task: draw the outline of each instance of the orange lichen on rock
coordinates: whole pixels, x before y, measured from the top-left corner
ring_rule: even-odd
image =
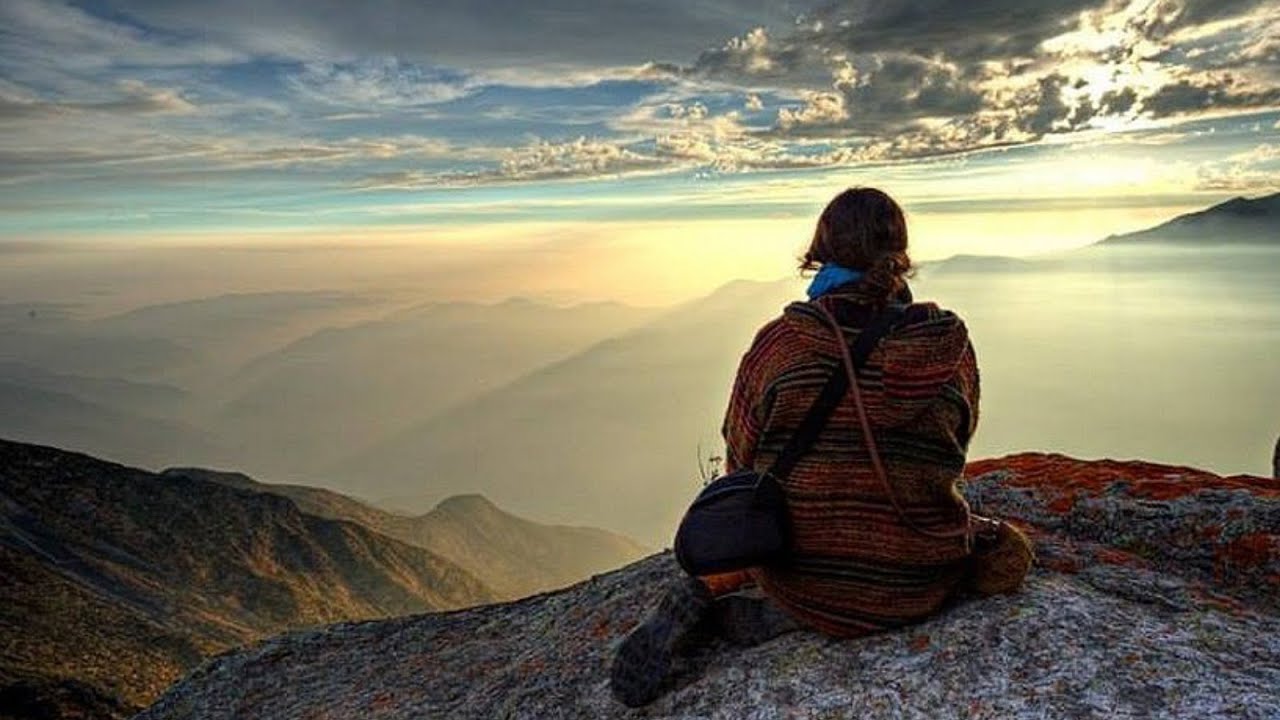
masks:
[[[1139,461],[1097,460],[1081,460],[1058,454],[1023,453],[999,458],[974,461],[967,465],[966,476],[973,477],[996,471],[1008,471],[1011,476],[1006,482],[1014,487],[1030,487],[1053,496],[1045,505],[1054,512],[1068,512],[1080,495],[1098,495],[1117,482],[1125,482],[1129,496],[1155,500],[1173,500],[1202,490],[1213,489],[1227,490],[1244,489],[1256,496],[1280,498],[1280,481],[1261,477],[1241,475],[1223,477],[1200,469]]]
[[[1051,571],[1066,574],[1075,574],[1084,569],[1084,562],[1080,557],[1071,555],[1064,555],[1060,556],[1041,556],[1037,558],[1037,564],[1042,567]]]
[[[604,638],[609,636],[611,631],[611,625],[608,618],[601,618],[592,628],[591,633],[592,637],[599,638]]]
[[[1224,477],[1198,469],[1138,461],[1080,460],[1056,454],[1027,453],[969,463],[965,492],[976,513],[1023,521],[1029,527],[1042,568],[1070,574],[1100,565],[1125,567],[1180,576],[1211,591],[1235,595],[1268,607],[1276,606],[1280,590],[1280,528],[1276,524],[1276,509],[1280,504],[1280,480],[1241,475]]]
[[[1112,548],[1104,547],[1097,550],[1095,554],[1096,559],[1101,562],[1113,565],[1119,565],[1131,567],[1144,567],[1147,563],[1141,558],[1129,552]]]
[[[931,646],[931,639],[929,635],[925,634],[919,634],[911,638],[909,642],[909,647],[912,653],[920,653],[926,651]]]
[[[1221,564],[1237,567],[1255,567],[1267,563],[1280,549],[1280,538],[1271,534],[1259,532],[1243,535],[1218,547],[1216,557],[1217,561]]]

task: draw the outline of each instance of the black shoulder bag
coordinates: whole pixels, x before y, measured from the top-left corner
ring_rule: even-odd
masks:
[[[850,379],[838,361],[834,371],[826,382],[801,423],[771,467],[763,472],[745,469],[716,478],[699,493],[687,511],[678,528],[674,544],[677,560],[685,571],[696,576],[785,563],[790,556],[791,534],[785,494],[782,485],[801,457],[810,449],[849,387]],[[861,368],[878,342],[898,323],[906,309],[904,305],[891,304],[875,316],[857,336],[850,353],[855,367]],[[844,338],[838,335],[838,342],[844,344]]]

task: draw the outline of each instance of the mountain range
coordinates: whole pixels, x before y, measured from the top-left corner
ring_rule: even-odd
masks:
[[[255,358],[226,379],[225,400],[205,418],[205,423],[223,429],[233,446],[241,448],[249,465],[277,477],[304,477],[362,448],[373,446],[407,426],[414,425],[611,336],[625,332],[653,316],[655,311],[612,303],[596,303],[558,308],[518,298],[491,305],[457,302],[424,304],[399,310],[377,319],[318,330]]]
[[[200,661],[218,652],[287,630],[333,623],[458,608],[491,602],[565,584],[636,559],[643,549],[618,536],[585,528],[548,528],[506,514],[476,495],[449,500],[425,518],[398,518],[330,492],[297,487],[274,490],[245,476],[194,469],[176,469],[157,474],[57,449],[0,440],[0,632],[6,643],[0,663],[0,717],[128,717]]]
[[[1193,461],[1228,468],[1264,467],[1275,438],[1257,394],[1238,390],[1238,378],[1247,377],[1280,391],[1275,374],[1264,371],[1266,349],[1280,350],[1280,321],[1266,309],[1280,304],[1280,245],[1239,248],[1229,231],[1238,219],[1245,233],[1262,214],[1245,208],[1269,208],[1280,202],[1279,194],[1254,201],[1233,201],[1165,224],[1177,228],[1212,218],[1217,234],[1202,234],[1199,253],[1125,250],[1132,245],[1106,243],[1046,258],[958,257],[924,267],[914,285],[918,295],[958,311],[968,324],[983,367],[984,419],[972,451],[984,456],[1045,447],[1091,456],[1132,456]],[[540,368],[414,426],[319,472],[366,497],[379,497],[421,485],[442,496],[475,488],[503,504],[543,519],[583,521],[616,529],[655,544],[666,542],[687,500],[700,484],[698,459],[720,452],[719,427],[736,365],[758,327],[804,293],[801,280],[735,282],[556,363]],[[1234,412],[1226,418],[1209,398],[1232,398]]]
[[[227,296],[155,306],[105,318],[77,319],[71,308],[0,306],[0,399],[0,437],[72,447],[149,467],[180,464],[237,468],[257,478],[325,487],[403,512],[422,515],[449,496],[480,492],[498,505],[541,522],[609,527],[654,546],[665,543],[685,500],[700,486],[707,459],[720,453],[719,427],[734,368],[758,327],[803,293],[803,281],[794,278],[772,282],[735,282],[677,307],[654,310],[599,303],[562,308],[525,300],[487,304],[444,302],[398,304],[368,295],[290,292]],[[1280,345],[1280,245],[1255,240],[1275,237],[1274,196],[1232,200],[1143,231],[1074,251],[1022,259],[964,256],[925,265],[913,283],[917,296],[958,311],[969,326],[983,369],[983,421],[972,452],[996,456],[1034,446],[1091,457],[1131,455],[1239,472],[1265,467],[1275,440],[1269,398],[1280,392],[1268,358]]]
[[[705,457],[720,452],[719,423],[739,354],[745,349],[760,319],[775,313],[798,289],[795,282],[769,283],[737,281],[703,298],[672,309],[645,325],[600,342],[568,358],[536,370],[439,415],[323,471],[324,476],[340,478],[363,497],[379,497],[417,484],[444,495],[475,490],[533,516],[563,522],[579,518],[657,543],[653,528],[673,528],[683,502],[700,487],[699,449]]]
[[[282,701],[314,714],[482,716],[562,709],[583,716],[610,712],[596,667],[671,567],[662,557],[569,590],[472,611],[416,616],[546,593],[636,559],[647,549],[603,526],[661,545],[719,449],[718,426],[736,364],[760,323],[803,292],[794,280],[731,283],[698,300],[660,311],[603,304],[564,308],[519,301],[487,305],[444,302],[389,309],[374,299],[307,293],[232,296],[160,306],[95,320],[74,319],[58,308],[0,309],[0,435],[65,444],[150,466],[185,465],[156,473],[43,446],[0,440],[0,717],[127,717],[210,656],[287,631],[310,629],[204,665],[147,717],[265,716]],[[1100,455],[1209,458],[1214,466],[1268,464],[1274,443],[1275,351],[1280,345],[1275,197],[1233,200],[1144,231],[1047,259],[958,258],[923,269],[916,288],[966,317],[983,367],[983,421],[971,453],[984,457],[1037,446]],[[1095,662],[1118,668],[1136,651],[1186,670],[1180,658],[1245,668],[1226,682],[1264,710],[1276,705],[1262,688],[1272,679],[1276,553],[1274,489],[1260,481],[1208,477],[1183,468],[1122,466],[1024,456],[972,468],[971,499],[1028,523],[1048,569],[1035,577],[1027,600],[1000,605],[1004,614],[1039,618],[1015,631],[1021,650],[1048,662],[1081,616],[1106,650]],[[1196,676],[1188,705],[1139,684],[1145,665],[1117,693],[1073,680],[1025,707],[1069,711],[1073,692],[1118,703],[1149,690],[1158,708],[1213,711],[1207,677]],[[728,678],[748,678],[757,659],[789,679],[764,688],[770,703],[822,710],[783,666],[789,656],[827,652],[815,640],[711,665]],[[1187,613],[1244,648],[1239,657],[1168,631],[1110,641],[1103,626],[1135,617],[1153,628],[1168,612]],[[712,712],[727,686],[694,684],[667,709],[672,716]],[[926,631],[954,639],[1003,630],[973,613]],[[927,640],[886,644],[866,661],[901,671]],[[988,673],[1009,648],[982,646],[974,673]],[[937,653],[931,672],[950,673],[954,658]],[[1038,644],[1035,628],[1048,626],[1059,642]],[[1028,664],[992,682],[1025,680]],[[247,467],[249,475],[187,465]],[[316,484],[261,483],[251,475]],[[1108,518],[1141,516],[1131,529]],[[328,624],[409,616],[377,623]]]
[[[544,525],[507,513],[478,493],[448,497],[427,513],[415,516],[392,513],[332,491],[301,485],[279,485],[260,483],[243,474],[195,468],[172,468],[161,472],[162,477],[203,479],[243,489],[287,497],[303,512],[323,518],[353,522],[380,534],[429,551],[466,570],[478,578],[503,601],[563,587],[595,574],[609,570],[648,554],[649,549],[621,535],[589,527]]]
[[[1100,245],[1119,246],[1137,243],[1151,244],[1164,243],[1200,247],[1219,245],[1280,245],[1280,192],[1256,198],[1237,197],[1201,211],[1185,214],[1146,230],[1122,235],[1112,235],[1103,240]]]

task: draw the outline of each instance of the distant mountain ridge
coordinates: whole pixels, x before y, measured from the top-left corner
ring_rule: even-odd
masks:
[[[803,287],[796,278],[775,282],[734,281],[705,297],[677,306],[648,323],[595,344],[554,364],[544,366],[408,429],[325,470],[326,476],[339,478],[367,498],[400,494],[405,487],[425,487],[442,497],[476,491],[519,513],[560,522],[581,522],[616,530],[653,545],[667,540],[682,507],[700,486],[698,452],[718,454],[722,446],[718,431],[736,365],[759,325],[801,294]]]
[[[541,524],[507,513],[479,494],[455,495],[440,502],[434,509],[424,515],[410,516],[388,512],[342,494],[310,486],[263,484],[243,474],[191,468],[170,468],[161,474],[166,477],[183,476],[210,480],[245,489],[289,497],[304,512],[321,517],[351,521],[382,534],[425,549],[452,562],[476,576],[501,599],[514,599],[570,585],[597,573],[610,571],[647,555],[651,550],[626,537],[597,528]]]
[[[48,378],[67,377],[49,374],[37,383],[22,375],[11,381],[7,376],[0,376],[0,435],[15,440],[40,443],[56,437],[58,444],[80,448],[90,452],[109,454],[134,461],[168,453],[200,458],[226,451],[190,424],[180,420],[159,418],[135,408],[133,403],[116,403],[92,398],[90,393],[80,392],[75,382],[68,382],[66,389],[58,389]],[[150,393],[150,386],[134,385],[143,389]],[[103,380],[100,385],[109,385],[113,381]],[[120,386],[129,389],[128,383],[120,382]]]
[[[285,630],[345,620],[376,618],[489,603],[498,596],[470,573],[438,555],[374,532],[358,523],[306,514],[291,499],[183,475],[160,475],[52,448],[0,440],[0,631],[7,645],[0,659],[0,699],[22,703],[31,718],[86,711],[93,717],[121,717],[149,702],[173,680],[211,654]]]
[[[522,375],[648,320],[655,312],[608,302],[561,307],[516,298],[500,303],[432,302],[398,310],[369,321],[326,326],[253,359],[226,380],[227,399],[207,420],[242,449],[236,465],[262,475],[306,482],[308,477],[354,448],[375,444],[400,427],[413,424]]]
[[[699,480],[695,454],[716,455],[722,447],[719,430],[737,364],[758,328],[803,294],[803,284],[794,278],[770,282],[733,281],[627,332],[610,337],[556,363],[538,368],[324,467],[325,475],[343,479],[347,487],[368,497],[399,495],[405,487],[427,486],[440,497],[476,489],[518,513],[549,519],[575,518],[656,544],[665,541]],[[1097,353],[1119,341],[1109,330],[1122,312],[1128,322],[1149,328],[1197,286],[1210,292],[1190,305],[1200,314],[1223,287],[1262,306],[1276,285],[1280,262],[1253,256],[1280,250],[1280,193],[1260,198],[1231,200],[1132,234],[1042,258],[960,255],[924,267],[913,287],[919,297],[956,310],[970,323],[984,368],[984,423],[975,440],[984,444],[1002,418],[1019,417],[1000,426],[1002,436],[980,452],[1005,452],[1030,446],[1097,454],[1113,453],[1107,433],[1056,428],[1028,441],[1029,428],[1054,427],[1056,414],[1026,403],[1011,381],[1027,371],[1021,365],[1028,349],[1059,348],[1049,362],[1095,363],[1087,385],[1064,389],[1057,375],[1039,375],[1034,382],[1074,403],[1089,395],[1093,408],[1109,407],[1102,384],[1133,393],[1141,386],[1120,377],[1124,364],[1079,350],[1104,337]],[[1125,426],[1169,424],[1152,438],[1204,432],[1194,426],[1205,418],[1179,399],[1157,419],[1126,417]],[[1148,358],[1166,370],[1226,351],[1222,336],[1178,351],[1177,359]],[[1088,324],[1051,326],[1040,323],[1048,307],[1068,307]],[[1161,278],[1162,301],[1147,307],[1141,277]],[[1211,249],[1215,252],[1126,252],[1148,240],[1155,246]],[[1166,334],[1139,348],[1125,348],[1126,358],[1146,356],[1173,336]],[[1183,456],[1171,443],[1148,452],[1163,460]],[[1269,324],[1247,323],[1249,333],[1271,333]],[[1139,414],[1138,405],[1108,411]]]
[[[1133,233],[1109,236],[1097,245],[1118,246],[1133,243],[1160,243],[1210,245],[1280,245],[1280,192],[1256,198],[1237,197],[1200,211],[1184,214],[1151,228]]]

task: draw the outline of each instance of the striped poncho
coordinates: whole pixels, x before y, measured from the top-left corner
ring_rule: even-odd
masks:
[[[794,534],[794,560],[785,567],[757,568],[755,575],[766,594],[804,623],[835,636],[857,636],[923,619],[936,612],[962,580],[966,548],[963,539],[937,539],[921,534],[903,522],[873,469],[850,392],[837,408],[824,431],[784,483]],[[963,500],[954,486],[963,473],[967,444],[978,418],[978,377],[975,356],[962,320],[932,303],[911,304],[895,329],[883,338],[860,373],[859,384],[884,465],[900,505],[919,528],[951,532],[965,523]],[[725,420],[726,470],[769,467],[805,414],[830,373],[843,371],[834,333],[810,303],[792,303],[781,316],[762,327],[740,365]],[[817,299],[838,318],[850,343],[878,308],[854,284]]]

